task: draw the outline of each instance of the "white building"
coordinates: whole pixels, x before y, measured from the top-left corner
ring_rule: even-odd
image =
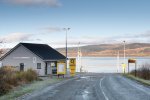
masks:
[[[56,74],[57,70],[57,62],[60,61],[65,61],[66,57],[57,51],[46,44],[40,44],[24,43],[20,43],[12,49],[2,57],[1,57],[0,61],[2,64],[2,66],[12,66],[21,71],[27,71],[25,70],[32,68],[30,69],[36,70],[39,75],[42,76],[50,74]]]

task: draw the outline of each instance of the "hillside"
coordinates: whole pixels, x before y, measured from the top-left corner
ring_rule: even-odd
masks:
[[[118,51],[120,52],[120,56],[123,56],[123,52],[124,52],[123,48],[123,44],[102,44],[98,45],[92,45],[84,46],[80,47],[82,52],[82,56],[93,56],[97,57],[102,56],[116,56]],[[130,44],[126,44],[126,55],[129,56],[150,56],[150,43],[134,43]],[[70,47],[72,48],[68,48],[68,56],[77,56],[77,52],[78,48],[76,47]],[[63,54],[65,54],[65,48],[58,48],[57,50]]]
[[[88,56],[101,57],[110,56],[114,57],[112,56],[117,56],[118,50],[120,54],[120,56],[123,56],[124,52],[123,47],[124,49],[123,44],[101,44],[99,45],[89,45],[80,47],[80,48],[82,52],[82,56]],[[150,43],[134,43],[130,44],[126,44],[126,56],[137,56],[141,57],[146,56],[150,56]],[[77,55],[78,47],[71,47],[69,48],[68,49],[68,56],[72,57],[76,57]],[[57,48],[57,50],[61,53],[65,55],[65,48]],[[1,56],[3,55],[11,49],[3,49],[1,54],[0,55]]]

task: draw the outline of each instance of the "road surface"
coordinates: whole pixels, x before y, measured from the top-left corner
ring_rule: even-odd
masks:
[[[86,74],[74,79],[69,80],[61,83],[55,84],[57,85],[47,87],[44,89],[37,92],[33,93],[25,98],[23,99],[26,100],[150,100],[150,87],[146,86],[144,86],[132,80],[126,78],[118,74]]]

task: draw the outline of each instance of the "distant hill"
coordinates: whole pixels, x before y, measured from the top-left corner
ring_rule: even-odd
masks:
[[[120,53],[120,56],[123,56],[123,51],[124,53],[123,47],[124,49],[123,44],[101,44],[99,45],[92,45],[84,46],[80,47],[82,52],[82,56],[93,56],[97,57],[106,56],[116,56],[119,50]],[[126,44],[126,55],[129,56],[150,56],[150,43],[134,43],[130,44]],[[73,56],[73,57],[77,56],[77,52],[78,48],[76,47],[70,47],[72,48],[68,48],[68,56]],[[58,48],[57,50],[63,54],[65,54],[65,48]]]
[[[82,52],[82,56],[89,56],[100,57],[111,56],[109,57],[117,56],[118,50],[120,54],[120,56],[124,56],[123,55],[124,52],[123,47],[124,49],[123,44],[101,44],[97,45],[89,45],[80,47]],[[149,56],[150,58],[150,43],[130,43],[132,44],[128,44],[124,45],[126,46],[126,56],[140,56],[138,57]],[[78,47],[71,47],[69,48],[68,49],[68,56],[71,57],[76,57],[77,55]],[[6,49],[0,49],[0,56],[4,55],[4,54],[10,50],[10,48]],[[65,55],[65,48],[58,48],[55,50],[57,50],[61,53]]]

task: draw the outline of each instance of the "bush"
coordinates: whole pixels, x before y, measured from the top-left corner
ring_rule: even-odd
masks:
[[[137,70],[136,72],[138,73],[136,73],[137,77],[142,78],[146,80],[150,80],[150,64],[146,64],[142,65],[142,67],[138,69]],[[134,70],[130,73],[133,75],[135,75],[135,70]]]
[[[14,87],[18,86],[20,84],[28,83],[38,79],[38,73],[37,75],[36,71],[34,71],[31,69],[28,70],[23,72],[18,71],[14,70],[11,66],[6,66],[1,68],[0,69],[0,95],[2,95],[6,93],[11,89]]]
[[[0,95],[7,94],[5,93],[9,92],[10,88],[11,90],[12,88],[10,85],[3,81],[0,81]]]
[[[18,76],[18,80],[19,79],[26,82],[26,83],[29,82],[33,81],[38,79],[38,75],[35,70],[34,72],[32,69],[29,69],[25,72],[20,72]]]
[[[12,89],[13,86],[16,86],[16,82],[17,82],[14,78],[14,71],[11,67],[7,66],[9,67],[4,67],[0,68],[0,95],[7,93],[10,89]]]

